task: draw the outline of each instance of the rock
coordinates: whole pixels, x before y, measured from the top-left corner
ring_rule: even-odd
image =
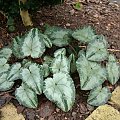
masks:
[[[69,27],[70,25],[70,23],[67,23],[66,26]]]
[[[91,115],[86,118],[85,120],[120,120],[120,115],[119,111],[115,109],[109,105],[106,104],[106,105],[99,106],[96,110],[93,111]]]
[[[113,104],[118,108],[120,108],[120,86],[119,86],[112,92],[112,96],[110,101],[113,103],[111,104]]]
[[[17,110],[13,104],[11,103],[10,103],[6,105],[0,110],[1,113],[0,120],[14,120],[12,119],[17,120],[25,120],[25,119],[22,114],[18,114],[17,111]]]

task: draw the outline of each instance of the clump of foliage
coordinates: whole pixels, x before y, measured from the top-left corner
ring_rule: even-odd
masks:
[[[103,35],[96,35],[92,28],[90,26],[79,29],[74,31],[53,26],[54,27],[47,27],[43,34],[39,29],[35,28],[32,29],[27,33],[23,36],[18,36],[14,38],[11,46],[4,48],[0,50],[0,91],[6,91],[12,88],[16,80],[22,80],[22,83],[20,87],[16,89],[15,94],[18,101],[23,105],[30,108],[37,108],[38,102],[37,95],[41,95],[43,93],[49,100],[53,102],[61,109],[66,112],[71,109],[75,101],[75,96],[76,92],[75,91],[74,78],[70,77],[72,73],[77,72],[79,73],[80,81],[80,86],[81,90],[91,90],[87,101],[89,105],[98,106],[106,103],[111,96],[111,93],[108,87],[102,87],[102,85],[105,81],[109,81],[113,86],[117,82],[120,76],[120,68],[114,55],[110,54],[107,49],[108,44]],[[74,53],[68,54],[68,47],[64,47],[75,41],[83,43],[88,47],[85,49],[79,50],[77,57]],[[47,49],[51,49],[55,45],[60,49],[55,50],[54,55],[50,56],[44,54]],[[10,58],[11,56],[19,59],[14,64],[10,64]],[[35,60],[40,58],[41,62],[37,63],[36,64]]]

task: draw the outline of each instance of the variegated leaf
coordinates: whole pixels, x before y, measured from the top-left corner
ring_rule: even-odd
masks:
[[[4,74],[0,74],[0,91],[6,91],[10,89],[11,89],[14,84],[14,82],[11,82],[7,80],[7,73],[2,73]]]
[[[21,70],[21,64],[20,63],[16,63],[12,65],[9,72],[8,73],[7,80],[12,81],[14,81],[21,78],[20,74]]]
[[[106,87],[101,88],[103,87],[101,86],[98,87],[92,90],[91,91],[89,95],[88,100],[87,99],[88,104],[95,106],[99,106],[105,104],[108,100],[109,98],[110,100],[111,94],[110,90]]]
[[[21,49],[23,41],[23,38],[18,36],[14,38],[12,44],[12,51],[15,57],[16,56],[18,58],[24,58],[24,56]]]
[[[38,58],[42,56],[42,55],[45,51],[45,45],[40,36],[40,34],[41,34],[37,28],[34,28],[32,29],[28,32],[29,33],[24,36],[24,41],[22,47],[22,52],[24,56],[31,56],[33,58]]]
[[[4,72],[7,72],[10,66],[9,65],[8,63],[7,65],[7,59],[3,58],[0,58],[0,74]]]
[[[73,33],[72,35],[74,39],[75,39],[82,42],[87,42],[87,43],[95,39],[96,36],[93,30],[90,26],[86,27],[82,28],[84,29],[79,29],[74,32]]]
[[[103,61],[107,59],[108,55],[107,46],[106,48],[105,42],[101,40],[101,37],[100,39],[96,39],[96,40],[90,42],[87,47],[86,56],[88,59],[88,60],[93,61]]]
[[[0,50],[0,58],[6,58],[7,60],[11,57],[12,51],[10,48],[4,48]]]
[[[16,89],[18,90],[15,91],[15,95],[20,104],[21,104],[29,108],[36,108],[38,104],[37,96],[35,92],[31,89],[28,88],[30,87],[26,86],[28,85],[22,84],[23,85]]]
[[[63,48],[58,50],[54,53],[55,58],[53,60],[51,64],[51,67],[52,73],[56,73],[60,72],[69,73],[70,71],[70,62],[66,56],[63,54],[65,54],[64,50],[66,49]]]
[[[75,88],[72,78],[67,74],[63,73],[59,72],[61,73],[57,73],[53,75],[53,78],[47,78],[44,83],[45,83],[44,86],[44,93],[47,98],[51,101],[52,101],[61,109],[66,112],[70,110],[72,107],[75,101]]]
[[[78,72],[80,77],[80,81],[81,89],[84,90],[90,90],[102,84],[106,80],[107,76],[106,69],[101,67],[98,63],[88,61],[84,53],[81,53],[79,58],[78,59],[76,63],[77,69]]]
[[[43,81],[43,73],[41,71],[41,67],[38,65],[34,63],[33,63],[27,68],[23,68],[21,73],[22,77],[22,81],[26,83],[29,87],[29,88],[33,89],[36,93],[37,94],[41,94],[42,93]]]
[[[106,66],[107,66],[108,78],[108,79],[113,86],[119,79],[120,77],[120,68],[119,64],[118,64],[116,59],[114,55],[109,55],[109,60]]]

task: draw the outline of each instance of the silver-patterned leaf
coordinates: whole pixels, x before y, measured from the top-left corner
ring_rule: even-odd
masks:
[[[64,48],[63,48],[56,50],[54,53],[54,57],[58,57],[56,56],[61,55],[65,56],[66,54],[66,49]]]
[[[10,81],[14,81],[21,78],[20,71],[21,73],[21,64],[20,63],[16,63],[12,65],[8,73],[7,80]]]
[[[61,47],[66,46],[70,43],[71,39],[70,31],[68,30],[61,29],[63,30],[55,31],[53,32],[50,37],[53,44],[59,47]]]
[[[40,33],[40,37],[41,39],[44,43],[46,47],[51,48],[52,47],[52,43],[50,39],[49,39],[47,35],[41,34]]]
[[[88,59],[88,60],[93,61],[103,61],[107,59],[108,55],[107,46],[106,48],[105,42],[100,39],[96,39],[96,40],[90,42],[87,47],[86,56]]]
[[[92,90],[91,91],[89,95],[88,100],[87,99],[88,104],[95,106],[99,106],[105,104],[108,100],[109,98],[110,100],[111,94],[110,90],[106,87],[101,88],[103,87],[101,86],[98,87]]]
[[[37,94],[41,94],[42,93],[43,81],[43,73],[41,71],[41,67],[38,65],[34,63],[33,63],[27,68],[23,68],[21,72],[22,77],[22,81],[26,83],[29,87],[29,88],[33,89],[36,93]]]
[[[53,75],[53,78],[47,78],[44,83],[45,83],[44,86],[44,93],[47,98],[51,101],[55,103],[59,108],[66,112],[70,110],[72,107],[75,101],[75,88],[72,78],[71,79],[70,75],[63,73],[59,72],[61,73],[57,73]]]
[[[109,58],[108,62],[106,66],[107,66],[108,78],[109,82],[113,85],[119,80],[120,74],[120,68],[119,64],[118,64],[116,59],[114,55],[109,55]]]
[[[9,65],[8,63],[7,65],[7,59],[3,58],[0,58],[0,74],[4,72],[7,72],[10,66]]]
[[[40,36],[41,33],[40,32],[37,28],[34,28],[32,29],[28,32],[29,33],[24,36],[24,41],[22,47],[22,52],[25,57],[27,56],[31,56],[33,58],[38,58],[42,56],[42,55],[45,51],[45,45]]]
[[[14,38],[12,44],[12,51],[15,57],[16,56],[18,58],[24,58],[24,56],[21,50],[22,44],[24,39],[21,37],[18,36]]]
[[[79,29],[74,32],[73,33],[72,35],[74,39],[75,39],[82,42],[89,42],[95,39],[96,36],[93,30],[90,26],[86,27],[82,28],[84,29]]]
[[[57,53],[56,51],[54,55],[55,57],[52,62],[51,65],[51,67],[50,67],[53,74],[56,73],[60,72],[69,73],[70,71],[70,62],[66,56],[64,55],[64,51],[63,50],[65,49],[59,49],[58,51],[57,49]]]
[[[101,67],[98,63],[88,61],[87,58],[86,58],[84,53],[81,53],[79,58],[78,59],[76,63],[77,69],[78,72],[80,77],[80,81],[81,89],[84,90],[90,90],[102,84],[107,78],[107,76],[106,69]]]
[[[6,58],[7,60],[11,57],[12,51],[10,48],[4,48],[0,50],[0,58]]]
[[[24,84],[23,83],[21,87],[20,85],[20,87],[16,89],[15,94],[16,97],[20,104],[21,104],[29,108],[36,108],[38,104],[37,96],[35,92],[31,89],[29,89],[29,87]]]
[[[10,89],[11,89],[14,84],[14,82],[11,82],[7,80],[7,73],[2,73],[4,74],[0,74],[0,91],[6,91]]]

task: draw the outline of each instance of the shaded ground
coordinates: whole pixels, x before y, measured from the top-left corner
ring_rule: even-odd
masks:
[[[43,25],[47,23],[47,24],[60,26],[65,28],[69,28],[73,29],[81,27],[87,25],[85,26],[90,25],[94,27],[98,34],[102,34],[106,36],[108,41],[110,45],[109,47],[115,49],[120,49],[120,9],[118,4],[116,3],[111,3],[106,0],[89,0],[89,2],[82,2],[83,4],[82,9],[79,11],[74,10],[71,4],[72,4],[73,0],[68,0],[68,2],[67,2],[62,5],[58,5],[52,8],[44,8],[40,9],[37,13],[32,15],[33,22],[35,27],[43,28]],[[86,117],[92,112],[94,108],[90,106],[88,106],[86,102],[87,96],[87,92],[82,91],[78,90],[80,89],[78,85],[79,84],[79,80],[78,75],[72,75],[74,76],[74,80],[76,84],[77,92],[76,98],[76,102],[72,110],[66,113],[63,112],[57,108],[43,96],[39,96],[40,102],[37,110],[29,109],[27,109],[22,106],[19,105],[15,99],[12,99],[12,102],[17,106],[18,110],[19,113],[23,113],[26,118],[26,120],[74,120],[85,120]],[[3,16],[0,16],[1,23],[0,24],[0,47],[7,45],[12,41],[12,37],[17,36],[15,35],[23,34],[26,30],[27,32],[27,28],[24,27],[21,21],[17,19],[16,22],[16,31],[13,33],[8,33],[7,30],[6,23],[6,19],[4,18],[3,20]],[[9,96],[10,95],[14,96],[14,92],[10,92],[10,94],[6,93],[0,96],[0,104],[5,104],[5,97],[8,103],[11,100]],[[116,53],[117,58],[120,59],[120,52],[114,52],[115,55]],[[45,117],[45,119],[42,118]]]

